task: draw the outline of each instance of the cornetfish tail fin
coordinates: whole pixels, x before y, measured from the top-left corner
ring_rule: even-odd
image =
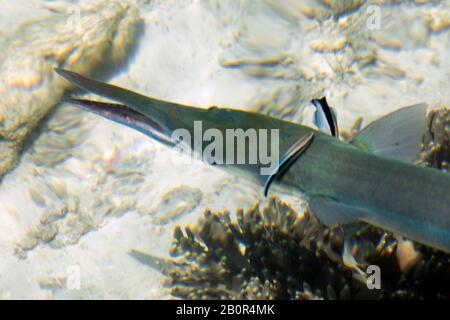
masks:
[[[270,186],[275,179],[280,176],[283,175],[290,166],[302,153],[306,151],[306,150],[312,142],[314,135],[314,131],[301,138],[293,145],[287,151],[269,176],[265,183],[264,192],[264,196],[267,197],[268,191]]]
[[[423,137],[427,127],[427,111],[428,105],[424,103],[414,105],[402,108],[383,117],[371,123],[354,138],[351,143],[361,148],[372,152],[378,155],[384,156],[389,158],[407,162],[412,162],[418,159],[418,156]]]
[[[330,134],[335,137],[339,138],[339,133],[336,113],[334,109],[328,105],[325,97],[319,99],[314,99],[310,102],[315,106],[316,110],[314,114],[314,123],[320,130]]]
[[[63,101],[71,104],[88,111],[99,115],[113,121],[127,126],[139,131],[164,144],[171,147],[175,146],[175,142],[162,133],[162,130],[158,124],[138,112],[127,106],[119,104],[107,103],[82,99],[69,98],[65,97]]]

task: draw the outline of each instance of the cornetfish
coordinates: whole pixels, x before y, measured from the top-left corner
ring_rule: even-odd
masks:
[[[424,132],[427,126],[427,104],[421,104],[405,107],[387,115],[368,125],[350,143],[341,141],[332,136],[303,125],[259,113],[219,107],[201,108],[151,98],[122,88],[97,81],[66,70],[54,69],[58,74],[79,88],[112,100],[117,103],[106,103],[67,97],[68,102],[117,122],[133,128],[169,146],[175,146],[177,142],[173,140],[172,133],[181,127],[194,135],[194,121],[201,121],[204,129],[215,129],[223,133],[230,128],[251,129],[279,129],[279,154],[284,154],[303,137],[315,137],[301,140],[299,145],[308,145],[283,174],[276,178],[274,185],[284,192],[300,192],[317,218],[327,225],[340,224],[360,220],[446,252],[450,252],[450,175],[436,169],[425,167],[412,163],[417,157]],[[260,175],[261,164],[215,164],[228,171],[238,170],[239,174],[265,186],[268,177]]]

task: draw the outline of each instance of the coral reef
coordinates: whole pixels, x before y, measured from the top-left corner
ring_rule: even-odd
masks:
[[[176,229],[171,254],[174,258],[163,271],[169,278],[168,285],[173,296],[186,299],[359,299],[450,298],[450,274],[449,255],[431,250],[422,246],[416,246],[421,258],[406,270],[402,270],[397,253],[398,242],[393,236],[379,229],[363,223],[347,226],[345,230],[340,226],[324,227],[307,211],[301,216],[288,205],[272,197],[261,212],[259,203],[246,212],[238,211],[236,221],[231,220],[229,213],[206,211],[202,220],[197,226]],[[382,269],[381,290],[368,290],[364,271],[370,265],[377,265]],[[349,258],[356,263],[352,266],[348,265]]]
[[[420,163],[429,166],[437,168],[446,171],[450,171],[449,161],[450,161],[450,108],[442,108],[433,110],[430,112],[428,117],[429,121],[428,129],[425,133],[421,152]]]
[[[310,214],[299,216],[290,206],[272,197],[269,204],[260,211],[258,204],[246,212],[238,211],[236,221],[232,222],[229,213],[206,211],[202,222],[192,230],[186,226],[184,234],[180,227],[175,230],[175,238],[171,252],[173,257],[181,257],[180,261],[172,260],[174,267],[169,272],[172,295],[182,298],[195,299],[203,298],[224,299],[267,299],[312,298],[324,297],[331,298],[350,298],[357,284],[353,279],[352,273],[345,270],[343,265],[328,258],[324,251],[316,247],[316,243],[312,241],[320,226]]]
[[[118,1],[102,1],[86,8],[75,7],[77,12],[56,14],[40,20],[29,22],[21,26],[10,40],[4,43],[5,47],[0,54],[3,58],[0,63],[0,176],[13,167],[17,160],[23,144],[40,122],[59,102],[65,90],[69,88],[68,83],[53,74],[53,67],[62,67],[86,74],[92,74],[109,65],[115,66],[125,60],[134,46],[140,30],[141,20],[137,8],[133,5]],[[92,26],[88,29],[82,31],[82,26]]]

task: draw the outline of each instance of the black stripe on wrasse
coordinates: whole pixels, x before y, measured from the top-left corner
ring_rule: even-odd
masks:
[[[288,150],[284,155],[277,166],[266,181],[264,189],[264,196],[267,197],[268,191],[270,186],[275,179],[283,175],[284,173],[301,154],[303,154],[313,141],[314,135],[314,131],[304,136],[291,146]]]

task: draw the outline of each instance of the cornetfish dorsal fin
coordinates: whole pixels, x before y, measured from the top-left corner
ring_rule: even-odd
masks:
[[[388,114],[370,124],[359,133],[351,142],[353,144],[361,148],[371,151],[375,154],[402,161],[408,162],[412,162],[418,159],[418,156],[423,137],[427,127],[427,112],[428,104],[422,103],[402,108]]]

